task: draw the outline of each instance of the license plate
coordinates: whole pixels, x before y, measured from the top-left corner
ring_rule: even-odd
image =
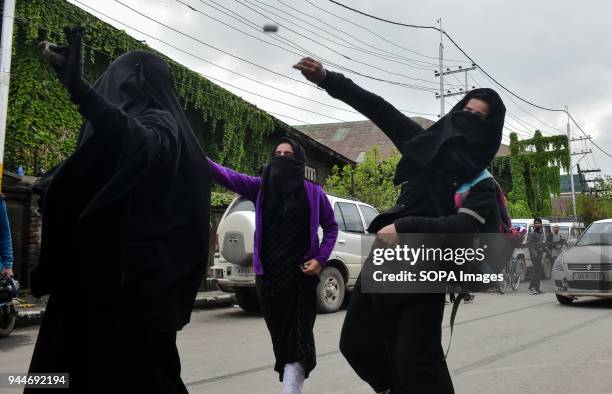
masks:
[[[238,267],[236,271],[237,274],[240,275],[252,275],[254,272],[252,267]]]
[[[575,272],[573,275],[573,279],[576,280],[584,280],[603,281],[604,279],[604,273],[602,272]]]

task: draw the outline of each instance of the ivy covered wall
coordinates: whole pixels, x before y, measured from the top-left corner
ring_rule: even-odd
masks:
[[[510,155],[506,157],[499,157],[494,160],[491,166],[492,173],[497,177],[508,196],[508,204],[511,215],[515,217],[550,216],[552,212],[550,196],[560,194],[560,172],[562,168],[567,171],[569,167],[568,141],[566,136],[560,135],[544,137],[540,131],[536,130],[532,139],[519,140],[516,133],[510,133]]]
[[[42,57],[37,45],[42,40],[63,42],[63,27],[80,24],[86,29],[85,44],[85,74],[90,82],[96,81],[113,59],[127,51],[139,49],[155,52],[147,46],[80,9],[62,0],[18,0],[16,9],[5,155],[5,168],[12,171],[21,164],[27,174],[35,174],[39,168],[51,169],[73,151],[82,120],[76,108],[69,100],[68,95],[56,78],[52,69]],[[269,148],[266,137],[290,127],[196,73],[167,58],[175,79],[177,93],[197,136],[210,157],[240,171],[254,173],[268,158]]]

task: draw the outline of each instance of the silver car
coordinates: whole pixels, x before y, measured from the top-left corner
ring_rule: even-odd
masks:
[[[563,304],[571,304],[574,299],[581,296],[590,296],[608,298],[612,298],[612,218],[594,222],[589,226],[576,242],[575,246],[559,255],[553,266],[552,274],[557,300]]]

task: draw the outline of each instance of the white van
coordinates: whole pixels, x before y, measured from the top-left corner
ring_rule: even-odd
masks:
[[[366,230],[370,223],[378,214],[377,210],[371,206],[356,200],[327,195],[334,210],[335,218],[339,226],[339,234],[334,248],[325,267],[320,274],[320,281],[317,291],[318,312],[328,313],[337,311],[343,303],[346,291],[353,288],[369,250],[375,238],[375,234],[369,234]],[[258,310],[259,304],[255,290],[255,277],[252,262],[254,243],[253,236],[255,229],[255,208],[252,202],[243,197],[238,197],[233,200],[220,220],[217,232],[219,252],[215,254],[215,262],[209,271],[220,290],[227,292],[234,292],[239,306],[246,311]],[[322,239],[322,229],[319,227],[319,239]]]
[[[517,258],[519,266],[519,271],[521,275],[521,283],[524,279],[529,268],[530,270],[533,265],[531,261],[528,248],[526,246],[515,249],[514,254],[515,258]],[[534,231],[533,218],[525,219],[518,218],[511,221],[513,227],[522,227],[528,230],[524,238],[523,243],[526,244],[528,235]],[[552,233],[550,220],[542,219],[542,226],[547,238]],[[551,270],[551,264],[545,257],[542,262],[545,277],[549,278]]]

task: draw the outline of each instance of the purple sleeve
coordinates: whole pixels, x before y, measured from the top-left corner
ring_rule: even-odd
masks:
[[[213,180],[220,185],[230,190],[243,196],[253,202],[257,201],[256,200],[260,185],[261,179],[260,177],[246,175],[220,165],[208,158],[208,162],[212,172]]]
[[[323,267],[327,262],[336,242],[338,234],[338,225],[335,219],[334,212],[329,200],[325,193],[321,188],[320,192],[319,203],[320,204],[319,211],[319,222],[323,230],[323,235],[318,254],[314,257]]]

